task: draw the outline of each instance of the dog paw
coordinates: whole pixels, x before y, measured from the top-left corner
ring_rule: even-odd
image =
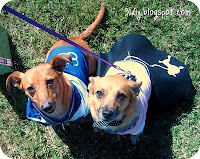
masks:
[[[131,136],[130,139],[133,145],[134,145],[138,144],[136,143],[139,142],[139,136]]]

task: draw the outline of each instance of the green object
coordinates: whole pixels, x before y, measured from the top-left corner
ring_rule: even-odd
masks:
[[[7,33],[7,32],[1,25],[0,28],[0,57],[8,59],[11,59],[11,56],[9,44]],[[0,65],[0,75],[8,73],[13,71],[10,67],[2,65]]]

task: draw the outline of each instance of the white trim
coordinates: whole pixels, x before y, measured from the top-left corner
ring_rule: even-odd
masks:
[[[83,116],[85,117],[86,116],[89,114],[88,96],[87,87],[80,79],[72,75],[65,73],[63,74],[75,85],[78,90],[79,94],[80,92],[81,99],[81,103],[79,107],[79,108],[74,115],[70,120],[70,121],[74,121]]]

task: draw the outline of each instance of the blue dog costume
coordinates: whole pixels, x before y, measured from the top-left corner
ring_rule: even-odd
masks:
[[[29,98],[28,100],[26,114],[27,118],[36,121],[54,126],[59,125],[68,125],[70,121],[77,121],[84,117],[88,115],[89,111],[87,100],[88,97],[87,86],[89,82],[89,76],[88,63],[86,57],[83,52],[79,49],[75,47],[71,46],[59,46],[61,47],[54,48],[51,52],[46,62],[47,64],[55,55],[71,54],[72,60],[73,65],[67,62],[66,67],[64,71],[64,75],[71,81],[73,87],[73,91],[72,102],[69,110],[60,117],[56,119],[51,119],[46,116],[39,110],[37,108],[34,104]]]

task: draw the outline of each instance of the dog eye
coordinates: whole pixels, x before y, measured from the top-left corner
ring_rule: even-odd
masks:
[[[54,80],[53,79],[49,79],[48,81],[47,79],[46,85],[48,86],[53,84]]]
[[[27,88],[27,90],[30,94],[31,93],[35,92],[35,89],[31,86]]]
[[[99,90],[99,91],[96,92],[97,99],[98,98],[102,98],[104,96],[104,92]]]
[[[118,93],[116,97],[119,101],[123,101],[125,98],[126,97],[124,93]]]

